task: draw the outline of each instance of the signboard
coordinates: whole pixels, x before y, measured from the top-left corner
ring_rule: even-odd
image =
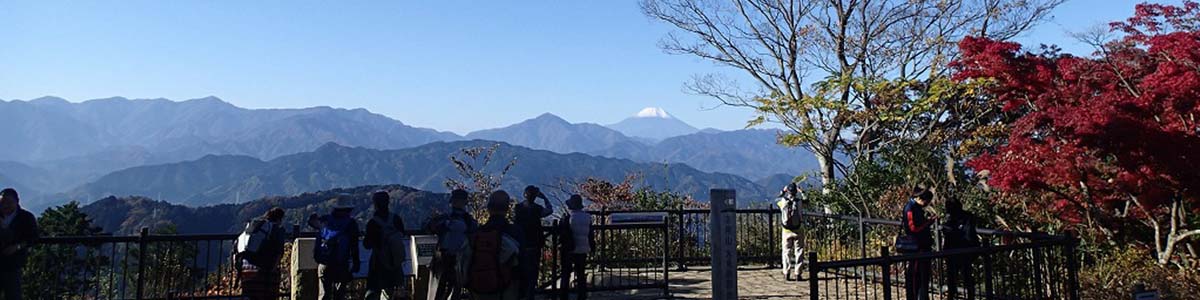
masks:
[[[436,235],[415,235],[411,237],[415,252],[409,252],[414,254],[418,265],[423,266],[428,266],[437,250],[437,245],[438,239]]]
[[[1136,292],[1134,295],[1134,299],[1137,300],[1158,300],[1160,299],[1158,291],[1154,290],[1156,291],[1148,291]]]
[[[712,256],[712,272],[713,300],[737,300],[737,265],[738,259],[737,255],[736,218],[736,190],[722,189],[711,189],[710,194],[710,230],[712,239],[710,245]]]
[[[416,245],[413,238],[411,236],[410,239],[405,242],[405,247],[409,249],[407,252],[409,257],[402,266],[402,274],[405,276],[412,276],[416,274],[417,267],[416,262],[418,262]],[[358,243],[359,247],[360,267],[359,272],[353,274],[354,278],[365,278],[368,276],[370,268],[370,259],[372,250],[364,248],[361,243]]]
[[[646,213],[613,213],[610,218],[610,224],[661,224],[665,222],[666,218],[666,212],[648,212]]]

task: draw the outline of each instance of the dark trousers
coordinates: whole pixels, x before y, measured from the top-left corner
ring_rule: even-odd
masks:
[[[946,280],[949,289],[948,293],[949,299],[957,299],[959,293],[958,284],[960,277],[966,290],[966,299],[975,299],[975,283],[972,274],[972,269],[973,257],[969,256],[951,257],[947,262]]]
[[[430,295],[429,300],[445,300],[458,298],[461,288],[458,284],[457,275],[457,256],[447,252],[442,252],[431,261],[431,275],[430,286],[427,292]]]
[[[920,259],[913,261],[909,261],[905,275],[906,299],[911,300],[928,300],[931,276],[931,261],[928,259]]]
[[[542,249],[526,249],[526,251],[521,251],[518,270],[520,274],[518,275],[520,287],[518,294],[518,299],[526,299],[533,300],[537,292],[538,280],[541,264]]]
[[[22,300],[21,281],[21,269],[11,270],[0,271],[0,295],[2,300]]]
[[[346,300],[347,286],[352,276],[347,266],[336,266],[318,265],[318,272],[320,285],[319,288],[319,300]]]
[[[560,286],[564,288],[561,299],[566,300],[572,292],[576,295],[576,300],[583,300],[587,299],[587,290],[588,280],[586,276],[586,264],[587,254],[570,254],[564,254],[562,259],[561,282]],[[574,283],[571,285],[570,278],[574,275]]]
[[[403,276],[400,270],[389,270],[385,269],[380,266],[372,266],[368,272],[368,276],[366,286],[367,291],[366,296],[366,300],[383,300],[403,298],[397,290],[397,284]]]
[[[259,270],[252,271],[249,270],[240,272],[243,295],[251,300],[259,300],[278,299],[280,295],[280,275],[278,271],[272,270],[263,271]]]

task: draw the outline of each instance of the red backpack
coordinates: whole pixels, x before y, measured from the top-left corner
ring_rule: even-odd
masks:
[[[488,294],[501,292],[512,283],[512,271],[510,267],[500,261],[500,256],[503,240],[501,231],[497,229],[487,229],[474,233],[470,238],[472,255],[468,272],[467,289],[474,293]]]

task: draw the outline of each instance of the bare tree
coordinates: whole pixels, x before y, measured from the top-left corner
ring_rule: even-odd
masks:
[[[468,192],[471,198],[466,208],[481,222],[486,221],[486,202],[491,193],[499,189],[503,183],[503,179],[516,163],[516,156],[503,165],[498,167],[492,165],[494,157],[499,147],[499,143],[486,147],[472,147],[462,148],[457,155],[452,155],[448,157],[458,173],[458,178],[447,178],[443,184],[449,189],[462,189]]]
[[[885,79],[907,81],[945,75],[945,64],[956,56],[956,42],[964,36],[975,35],[998,39],[1012,38],[1046,18],[1048,12],[1065,0],[644,0],[640,6],[648,17],[673,25],[678,30],[666,36],[659,45],[669,53],[695,56],[743,71],[754,82],[747,87],[720,75],[702,75],[684,86],[691,92],[713,97],[725,105],[753,109],[758,115],[747,124],[753,126],[768,122],[780,124],[789,131],[779,137],[780,143],[789,146],[805,146],[816,156],[827,192],[840,163],[833,157],[842,147],[852,147],[855,154],[869,156],[888,142],[875,132],[882,128],[858,116],[877,116],[869,83]],[[824,78],[808,83],[809,78]]]

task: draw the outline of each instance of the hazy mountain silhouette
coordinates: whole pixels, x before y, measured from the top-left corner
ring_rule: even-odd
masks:
[[[577,152],[584,153],[598,151],[615,147],[634,146],[639,142],[624,135],[619,132],[600,125],[585,123],[574,124],[547,112],[535,118],[502,128],[483,130],[472,132],[466,135],[466,139],[474,139],[498,141],[535,149],[546,150],[562,153],[572,153]]]
[[[245,201],[271,195],[288,195],[350,186],[398,184],[434,191],[442,191],[444,179],[458,176],[447,158],[465,147],[491,146],[498,142],[477,141],[437,142],[413,148],[394,150],[377,150],[328,144],[314,151],[284,156],[268,161],[245,156],[208,156],[198,160],[169,164],[138,167],[112,173],[72,191],[61,199],[74,199],[85,203],[102,197],[138,195],[185,205],[196,206]],[[580,180],[590,176],[618,181],[631,172],[643,174],[645,185],[658,189],[669,189],[693,195],[699,199],[707,199],[708,189],[717,187],[736,188],[745,200],[763,196],[763,189],[752,181],[734,175],[703,172],[682,164],[639,163],[629,160],[598,157],[578,153],[562,154],[500,143],[495,157],[497,166],[515,157],[518,161],[504,181],[504,187],[515,190],[529,184],[554,186],[565,180]]]
[[[436,141],[460,139],[455,134],[408,126],[398,121],[360,109],[353,110],[318,107],[299,109],[245,109],[234,106],[215,97],[209,97],[178,102],[162,99],[134,100],[118,97],[73,103],[54,97],[45,97],[27,101],[0,101],[0,115],[7,123],[0,131],[0,138],[6,139],[6,147],[0,147],[0,160],[19,161],[35,167],[67,171],[55,175],[58,190],[64,190],[108,172],[130,167],[195,159],[211,154],[234,154],[266,159],[312,150],[327,142],[381,149],[395,149],[416,146]]]
[[[143,197],[108,197],[82,207],[81,210],[89,215],[95,225],[101,227],[104,231],[122,235],[136,234],[142,227],[155,228],[170,224],[175,225],[180,234],[196,234],[231,233],[241,231],[248,220],[261,216],[274,205],[286,209],[285,224],[299,224],[311,213],[327,214],[333,207],[350,206],[355,208],[354,215],[360,220],[367,220],[372,210],[370,194],[375,191],[386,190],[393,198],[391,210],[400,215],[409,229],[415,229],[423,224],[433,211],[441,211],[447,207],[447,195],[429,192],[398,185],[366,186],[336,189],[286,196],[263,198],[238,204],[226,204],[198,207],[190,207]]]
[[[674,117],[661,108],[647,107],[639,112],[634,116],[614,124],[608,125],[608,127],[618,131],[627,136],[634,137],[644,138],[656,141],[672,137],[690,134],[700,131],[698,129]]]
[[[591,153],[608,157],[628,158],[638,161],[683,163],[705,172],[720,172],[733,174],[748,178],[757,179],[777,174],[797,174],[816,169],[816,162],[808,151],[802,148],[787,148],[776,143],[778,130],[759,129],[755,130],[742,130],[707,133],[703,132],[668,138],[652,145],[640,147],[616,147]]]

